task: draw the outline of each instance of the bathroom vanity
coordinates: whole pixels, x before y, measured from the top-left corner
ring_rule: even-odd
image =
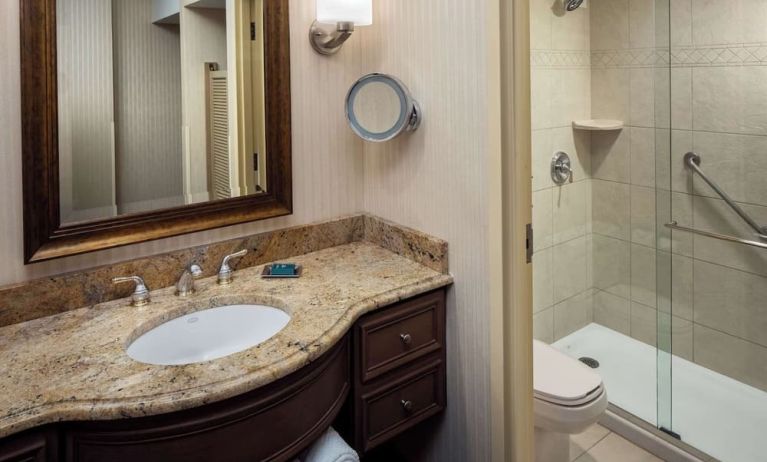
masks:
[[[292,280],[267,280],[260,277],[263,265],[239,270],[231,286],[219,286],[213,277],[199,281],[196,294],[185,299],[175,296],[172,288],[154,291],[151,304],[137,308],[122,299],[0,328],[0,348],[3,373],[0,377],[0,461],[194,461],[291,460],[332,425],[362,454],[388,441],[445,409],[445,292],[453,278],[368,242],[354,242],[294,258],[303,268],[303,278]],[[216,360],[182,366],[156,366],[131,360],[124,351],[127,345],[147,331],[173,318],[214,307],[240,303],[262,303],[281,308],[292,317],[282,332],[254,348]]]

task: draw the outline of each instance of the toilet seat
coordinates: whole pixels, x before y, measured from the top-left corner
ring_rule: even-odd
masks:
[[[534,341],[534,408],[536,429],[565,434],[575,434],[583,431],[598,420],[607,408],[607,393],[600,376],[587,366],[542,342]]]
[[[570,407],[575,406],[581,406],[597,399],[605,390],[600,376],[587,366],[544,343],[536,340],[534,344],[534,397],[551,404]]]

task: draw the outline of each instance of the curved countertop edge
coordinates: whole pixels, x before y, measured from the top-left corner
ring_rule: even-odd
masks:
[[[423,281],[389,290],[350,305],[339,321],[308,345],[306,351],[299,351],[246,375],[204,386],[184,389],[158,395],[146,396],[128,400],[78,401],[60,401],[26,409],[22,412],[0,418],[0,438],[55,423],[85,421],[103,421],[145,417],[182,411],[218,402],[250,392],[286,377],[308,365],[326,353],[342,339],[360,317],[375,310],[452,284],[454,278],[448,274],[440,274]]]

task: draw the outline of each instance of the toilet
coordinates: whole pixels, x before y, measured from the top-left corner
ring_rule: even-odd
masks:
[[[600,419],[608,405],[607,394],[600,375],[586,365],[542,342],[534,340],[534,405],[536,462],[569,462],[570,435],[581,433]]]

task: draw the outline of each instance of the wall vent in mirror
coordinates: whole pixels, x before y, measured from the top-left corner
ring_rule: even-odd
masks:
[[[364,140],[372,142],[383,142],[391,140],[408,131],[414,131],[419,127],[422,117],[421,108],[408,89],[399,79],[385,74],[373,73],[362,77],[351,87],[346,100],[346,117],[353,131]]]

